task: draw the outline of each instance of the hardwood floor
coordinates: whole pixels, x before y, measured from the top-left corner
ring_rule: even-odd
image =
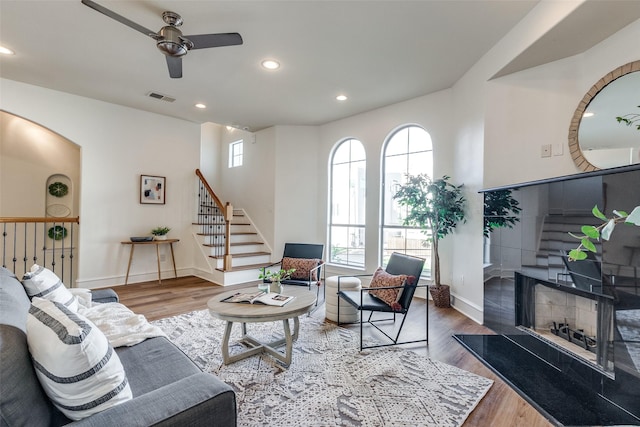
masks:
[[[423,343],[407,345],[405,347],[422,354],[426,354],[431,358],[492,379],[494,384],[487,394],[468,418],[464,425],[483,427],[545,427],[553,425],[490,370],[452,338],[452,334],[491,334],[490,330],[467,318],[452,308],[436,308],[429,301],[429,342],[427,347]],[[197,310],[206,309],[207,300],[217,294],[236,288],[248,287],[246,284],[222,287],[195,277],[185,277],[174,279],[163,279],[162,286],[155,282],[147,282],[114,287],[122,302],[135,312],[146,316],[149,321]],[[424,300],[416,299],[412,305],[410,314],[403,329],[416,335],[424,334]],[[322,305],[311,315],[320,319],[324,318],[324,311]],[[354,325],[349,327],[358,328]]]

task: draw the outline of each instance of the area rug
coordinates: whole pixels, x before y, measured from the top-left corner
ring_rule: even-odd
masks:
[[[204,310],[151,322],[164,330],[172,341],[188,355],[205,371],[213,373],[235,389],[237,400],[239,426],[425,426],[452,427],[461,425],[493,384],[491,380],[434,360],[405,349],[393,347],[360,351],[357,333],[305,316],[301,318],[299,339],[294,343],[292,363],[287,368],[268,355],[256,355],[229,365],[223,365],[220,348],[225,323],[213,318]],[[265,342],[282,338],[282,322],[248,324],[248,333]],[[246,348],[236,340],[240,337],[240,327],[235,325],[229,347],[231,355]]]

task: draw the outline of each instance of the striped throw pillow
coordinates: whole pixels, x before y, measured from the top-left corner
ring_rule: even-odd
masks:
[[[123,367],[118,356],[103,333],[89,320],[80,314],[73,312],[60,303],[36,297],[32,301],[27,320],[27,339],[37,376],[46,393],[56,407],[71,420],[79,420],[132,399],[132,393]]]
[[[34,264],[29,271],[23,276],[22,283],[30,299],[37,297],[59,302],[63,304],[76,313],[78,308],[78,300],[65,286],[57,275],[52,271],[44,267]]]

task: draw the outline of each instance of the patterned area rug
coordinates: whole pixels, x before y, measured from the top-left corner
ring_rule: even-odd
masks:
[[[305,316],[301,318],[299,339],[294,343],[293,360],[288,369],[268,355],[257,355],[226,366],[222,364],[220,348],[225,323],[213,318],[204,310],[152,322],[164,330],[170,338],[205,371],[215,374],[234,388],[237,396],[239,426],[431,426],[445,427],[461,425],[492,385],[491,380],[425,357],[411,351],[393,347],[359,351],[357,333]],[[283,337],[282,322],[248,324],[248,333],[266,343]],[[230,347],[231,355],[246,348],[236,340],[240,337],[240,325],[234,325]]]

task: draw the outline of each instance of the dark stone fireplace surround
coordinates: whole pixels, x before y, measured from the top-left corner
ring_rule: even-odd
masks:
[[[590,425],[640,425],[640,372],[628,359],[624,340],[616,327],[616,314],[626,310],[640,310],[640,276],[619,275],[610,278],[627,280],[626,284],[620,280],[612,292],[605,290],[595,293],[568,286],[563,288],[551,266],[541,274],[539,265],[531,275],[526,261],[532,259],[532,236],[537,236],[542,219],[555,215],[575,216],[576,212],[588,218],[595,199],[599,205],[608,204],[607,209],[630,209],[640,204],[640,165],[629,166],[485,190],[481,192],[510,189],[523,208],[516,237],[503,234],[492,252],[497,259],[498,268],[485,277],[484,324],[495,331],[496,335],[457,335],[457,340],[525,398],[555,425],[585,426]],[[560,349],[522,329],[534,325],[531,299],[536,286],[553,287],[594,300],[598,307],[598,366],[584,362],[565,349]],[[640,231],[633,227],[634,236],[624,236],[626,243],[602,245],[599,252],[603,276],[608,269],[640,272],[640,261],[633,259],[620,267],[620,252],[629,246],[629,238],[640,239]],[[514,259],[519,260],[521,266],[509,264]],[[581,192],[588,193],[589,197],[580,197]],[[513,245],[519,241],[523,246]]]

